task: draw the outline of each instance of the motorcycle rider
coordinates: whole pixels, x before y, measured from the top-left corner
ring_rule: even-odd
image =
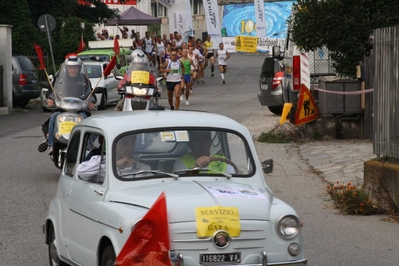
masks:
[[[47,108],[58,108],[55,105],[55,101],[58,97],[62,97],[63,93],[57,91],[57,85],[63,86],[67,85],[69,90],[76,90],[70,93],[78,98],[87,97],[91,92],[91,83],[87,76],[84,66],[79,58],[74,54],[68,56],[60,68],[60,71],[56,75],[53,86],[55,91],[49,90],[47,96]],[[44,133],[47,138],[44,142],[40,144],[38,150],[43,153],[48,147],[50,150],[48,155],[52,155],[52,149],[54,138],[54,126],[56,117],[64,110],[56,109],[42,127]],[[88,100],[88,109],[93,110],[95,107],[96,100],[95,96],[90,96]],[[85,111],[81,111],[79,114],[85,118],[91,114]],[[84,90],[82,93],[82,87]]]
[[[132,52],[132,60],[130,64],[128,69],[125,74],[123,80],[120,81],[117,88],[117,91],[119,91],[124,88],[124,87],[127,83],[131,83],[131,75],[132,71],[144,71],[149,72],[149,79],[148,84],[150,85],[154,85],[156,88],[156,79],[154,75],[151,71],[149,59],[148,58],[144,52],[140,50],[136,50]],[[122,99],[118,101],[118,103],[114,109],[114,111],[123,111],[124,100],[123,96]]]

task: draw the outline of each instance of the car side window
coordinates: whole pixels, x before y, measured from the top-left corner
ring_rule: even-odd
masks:
[[[95,133],[86,133],[83,141],[82,150],[81,161],[77,168],[78,178],[87,181],[102,184],[105,178],[106,173],[105,156],[105,140],[103,135]]]
[[[71,139],[70,139],[65,162],[66,163],[65,172],[68,175],[73,176],[76,168],[78,154],[80,139],[80,135],[81,135],[80,131],[76,132],[75,132]]]

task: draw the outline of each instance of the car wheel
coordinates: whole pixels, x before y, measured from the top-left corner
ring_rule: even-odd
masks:
[[[57,241],[55,237],[55,234],[54,229],[52,224],[51,224],[49,229],[49,243],[48,247],[49,263],[50,266],[67,266],[69,265],[65,263],[60,260],[58,255],[57,248]]]
[[[278,115],[282,115],[283,107],[284,106],[268,106],[268,108],[273,114]]]
[[[112,246],[110,245],[105,248],[101,258],[101,262],[100,266],[113,266],[115,263],[116,258],[115,253]]]
[[[104,110],[106,109],[107,95],[105,91],[102,94],[100,104],[98,107],[98,110]]]

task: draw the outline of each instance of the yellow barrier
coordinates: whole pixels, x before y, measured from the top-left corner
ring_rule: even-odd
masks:
[[[286,122],[287,121],[287,117],[292,107],[292,103],[284,103],[282,115],[280,121],[280,125]]]

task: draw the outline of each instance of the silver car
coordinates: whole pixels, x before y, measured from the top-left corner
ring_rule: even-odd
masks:
[[[277,115],[281,115],[284,103],[282,88],[282,81],[284,74],[282,67],[282,65],[279,60],[275,59],[270,56],[265,58],[262,67],[260,74],[259,85],[258,99],[262,106],[267,106],[269,110],[273,113]]]
[[[82,62],[86,66],[89,79],[95,92],[97,99],[98,110],[102,110],[106,109],[106,106],[110,104],[115,104],[119,101],[121,97],[116,91],[119,81],[115,77],[116,75],[120,75],[118,69],[115,67],[107,77],[102,77],[102,74],[106,67],[108,66],[109,62],[85,61]]]
[[[246,127],[232,119],[220,115],[201,112],[185,111],[146,111],[97,113],[75,125],[70,136],[64,164],[58,183],[57,193],[52,200],[43,227],[49,255],[49,265],[145,265],[226,266],[307,265],[303,246],[301,221],[293,208],[274,196],[263,175],[273,171],[273,160],[269,159],[260,162],[251,135]]]

